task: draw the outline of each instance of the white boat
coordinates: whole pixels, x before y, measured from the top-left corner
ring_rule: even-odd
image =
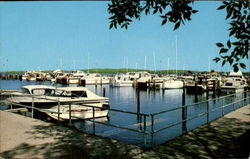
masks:
[[[87,74],[82,71],[78,71],[74,72],[69,76],[67,80],[67,84],[78,84],[80,79],[87,76]]]
[[[169,79],[168,80],[164,80],[162,86],[163,89],[178,89],[183,88],[184,84],[184,82],[179,80]]]
[[[71,105],[71,109],[69,106],[70,105],[61,105],[59,111],[60,115],[59,120],[69,120],[70,118],[70,113],[71,115],[71,119],[74,120],[85,119],[98,118],[107,117],[108,115],[108,110],[106,109],[99,108],[95,108],[94,113],[94,117],[93,114],[93,108],[79,105]],[[49,116],[54,119],[58,120],[58,106],[54,106],[49,109],[43,109],[44,112]]]
[[[134,81],[126,74],[117,74],[114,79],[112,86],[117,87],[127,87],[131,86],[132,87]]]
[[[81,83],[85,83],[80,85],[94,85],[105,84],[109,84],[110,82],[110,78],[108,77],[103,77],[101,74],[97,73],[91,73],[87,75],[88,76],[83,77],[80,79]]]
[[[52,106],[56,105],[59,103],[63,105],[64,104],[73,103],[75,102],[83,104],[94,104],[97,106],[103,107],[107,107],[110,100],[106,97],[102,97],[95,94],[86,88],[84,87],[66,87],[56,88],[51,86],[41,85],[29,85],[27,86],[23,86],[20,93],[12,93],[13,97],[7,98],[8,102],[13,102],[17,104],[30,105],[32,105],[33,102],[35,107],[44,108],[48,108]]]
[[[243,92],[245,88],[246,87],[248,86],[246,80],[243,75],[241,71],[235,72],[232,71],[225,80],[224,84],[221,87],[221,92],[232,93]]]

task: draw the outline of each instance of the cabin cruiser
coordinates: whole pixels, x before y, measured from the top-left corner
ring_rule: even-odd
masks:
[[[75,102],[83,104],[94,104],[101,107],[102,106],[108,106],[109,99],[106,97],[102,97],[95,94],[86,88],[84,87],[64,87],[58,88],[50,86],[42,85],[27,85],[29,86],[24,86],[21,88],[21,92],[15,93],[12,94],[12,97],[5,99],[11,102],[13,102],[17,104],[30,105],[34,104],[34,106],[40,108],[44,107],[47,108],[51,106],[56,105],[59,103],[62,104],[75,103]]]
[[[70,118],[70,113],[71,115],[71,120],[88,119],[94,118],[98,118],[107,117],[108,115],[108,109],[99,108],[95,108],[93,116],[93,108],[91,107],[79,105],[70,105],[72,106],[66,105],[60,105],[59,114],[60,112],[59,120],[69,120]],[[58,120],[58,106],[54,106],[49,109],[42,109],[48,116],[54,119]],[[96,105],[90,104],[88,105],[90,106],[94,106]]]
[[[117,74],[114,79],[112,86],[117,87],[127,87],[132,86],[134,81],[126,74]]]
[[[77,72],[73,72],[67,79],[67,84],[79,84],[80,77],[81,78],[87,76],[87,74],[82,71],[75,71]]]
[[[105,84],[109,84],[110,82],[110,78],[108,77],[103,77],[101,74],[97,73],[91,73],[86,76],[81,78],[80,81],[80,85],[90,85]]]
[[[224,83],[221,87],[221,92],[232,93],[243,92],[245,88],[245,87],[249,86],[247,84],[247,82],[243,75],[241,71],[235,72],[234,73],[233,71],[229,73],[228,78],[227,76]]]
[[[103,117],[108,115],[109,99],[105,97],[98,96],[84,87],[66,87],[56,88],[51,86],[41,85],[30,85],[21,87],[22,92],[18,92],[12,93],[12,97],[5,99],[15,105],[21,104],[23,105],[27,105],[31,106],[33,102],[34,107],[39,108],[38,111],[46,113],[49,116],[55,119],[58,119],[58,108],[60,113],[60,120],[65,120],[69,119],[69,110],[71,113],[72,119],[84,119],[93,118],[93,109],[91,106],[94,106],[95,115],[94,116],[96,118]]]

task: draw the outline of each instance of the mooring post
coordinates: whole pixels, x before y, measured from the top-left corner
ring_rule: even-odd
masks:
[[[106,93],[106,88],[104,86],[103,91],[103,97],[105,97]]]
[[[213,80],[213,98],[215,98],[215,97],[216,91],[215,93],[216,89],[216,82],[217,81]]]
[[[144,131],[143,129],[144,135],[144,148],[146,148],[147,140],[146,136],[147,138],[146,127],[146,115],[144,115]]]
[[[151,114],[151,148],[153,148],[154,140],[154,115]]]
[[[187,118],[187,108],[185,100],[186,99],[185,94],[186,96],[185,89],[186,88],[183,88],[182,99],[182,133],[186,133],[187,131],[186,123],[187,121],[186,122]]]
[[[92,113],[93,117],[93,133],[95,136],[95,109],[96,108],[92,107],[92,111],[93,115]]]
[[[198,102],[198,89],[197,82],[195,82],[195,102]]]
[[[140,93],[139,89],[136,89],[137,105],[137,114],[138,112],[137,117],[138,122],[140,122],[140,114],[139,116],[140,110]]]
[[[32,97],[32,119],[34,116],[34,97]]]

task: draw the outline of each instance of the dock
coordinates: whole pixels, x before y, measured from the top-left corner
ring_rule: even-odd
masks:
[[[185,134],[158,146],[154,147],[152,150],[146,151],[139,147],[122,143],[112,139],[104,138],[82,133],[76,130],[54,124],[8,112],[0,111],[0,158],[25,158],[29,159],[38,158],[89,158],[93,159],[98,158],[104,158],[115,159],[122,158],[127,159],[132,158],[136,159],[145,158],[154,158],[158,159],[163,158],[208,158],[249,158],[250,136],[250,104],[249,104],[235,111],[230,113],[219,119],[211,122]]]

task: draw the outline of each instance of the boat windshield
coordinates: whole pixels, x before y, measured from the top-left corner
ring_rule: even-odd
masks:
[[[56,90],[52,90],[48,91],[45,95],[55,96],[62,97],[87,97],[87,95],[86,91],[72,91]]]
[[[53,90],[51,89],[33,89],[32,92],[32,94],[37,95],[50,95],[51,94]]]
[[[22,88],[21,91],[21,93],[28,94],[30,94],[29,90],[25,88]]]

